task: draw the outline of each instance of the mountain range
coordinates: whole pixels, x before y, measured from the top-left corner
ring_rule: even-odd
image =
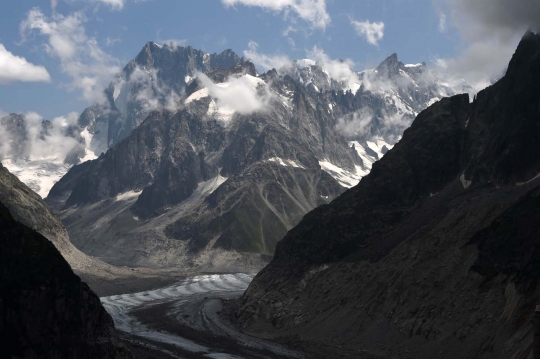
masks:
[[[532,358],[532,317],[538,298],[538,252],[540,200],[540,35],[529,33],[523,37],[503,78],[479,93],[471,103],[467,94],[443,99],[421,112],[400,140],[357,185],[330,203],[312,211],[278,243],[273,260],[256,277],[240,301],[237,319],[246,332],[257,336],[285,341],[304,348],[317,358]]]
[[[106,102],[88,107],[77,120],[61,126],[64,135],[75,143],[55,165],[54,171],[36,170],[37,158],[32,158],[31,147],[24,144],[36,136],[23,116],[11,115],[0,119],[0,124],[12,138],[20,138],[4,155],[4,165],[41,194],[65,171],[72,168],[50,189],[46,201],[58,214],[69,231],[71,240],[79,250],[115,265],[236,270],[240,268],[260,268],[273,253],[277,242],[313,208],[330,202],[346,189],[354,186],[399,139],[414,117],[424,108],[455,91],[423,64],[405,65],[393,54],[374,69],[352,74],[348,79],[336,78],[319,63],[309,60],[294,61],[286,68],[259,74],[252,63],[228,50],[220,54],[210,54],[187,47],[162,46],[149,42],[135,59],[128,64],[105,91]],[[55,121],[40,123],[39,138],[46,142],[55,132]]]

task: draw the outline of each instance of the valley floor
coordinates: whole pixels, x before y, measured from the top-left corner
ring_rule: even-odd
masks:
[[[239,332],[229,320],[230,316],[225,308],[233,300],[241,296],[254,276],[250,274],[215,274],[188,277],[174,284],[160,289],[129,294],[115,295],[101,298],[102,303],[114,319],[116,327],[132,350],[135,358],[154,358],[158,359],[181,358],[247,359],[302,358],[303,356],[290,350],[279,344],[248,336]]]

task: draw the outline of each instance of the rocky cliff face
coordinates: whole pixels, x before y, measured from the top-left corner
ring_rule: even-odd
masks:
[[[540,117],[540,36],[530,33],[523,38],[503,79],[481,92],[471,104],[466,94],[444,99],[420,113],[403,137],[359,184],[329,204],[313,210],[278,243],[274,259],[255,279],[242,298],[238,317],[245,330],[258,336],[295,338],[320,358],[332,352],[335,357],[474,358],[527,358],[530,354],[532,338],[529,320],[539,295],[535,259],[538,225],[538,212]]]
[[[67,262],[47,239],[33,230],[15,221],[4,204],[0,202],[0,235],[2,239],[0,254],[0,338],[2,345],[2,357],[47,358],[131,358],[130,354],[120,342],[115,332],[113,321],[101,304],[99,299],[71,270]]]

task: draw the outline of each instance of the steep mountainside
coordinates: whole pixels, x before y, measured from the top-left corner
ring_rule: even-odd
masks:
[[[532,341],[530,318],[538,298],[537,255],[540,176],[540,36],[529,32],[521,42],[503,78],[482,92],[470,104],[467,94],[444,99],[420,113],[403,137],[356,187],[352,188],[334,201],[311,212],[278,243],[274,259],[254,280],[242,298],[238,318],[245,331],[261,336],[290,338],[313,351],[315,357],[370,358],[375,357],[428,358],[528,358]]]
[[[102,306],[98,297],[71,270],[67,262],[47,239],[33,230],[15,221],[4,204],[0,201],[0,236],[2,240],[0,252],[0,328],[1,357],[35,358],[132,358],[130,354],[117,337],[112,319]]]
[[[157,272],[147,269],[132,269],[124,267],[116,267],[83,253],[72,244],[67,231],[58,218],[40,196],[29,188],[0,164],[0,200],[9,210],[15,220],[36,231],[51,241],[71,267],[73,271],[92,287],[92,289],[100,293],[116,293],[134,288],[145,288],[156,283],[166,283],[176,280],[178,273],[171,272]]]

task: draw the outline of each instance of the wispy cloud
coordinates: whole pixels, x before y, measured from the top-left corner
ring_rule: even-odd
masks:
[[[227,6],[244,5],[244,6],[259,7],[268,10],[278,12],[283,12],[287,14],[293,13],[300,18],[308,22],[315,28],[325,29],[330,24],[331,20],[330,16],[326,10],[326,0],[222,0],[222,3]]]
[[[71,91],[76,89],[82,91],[82,98],[91,103],[103,100],[103,90],[114,76],[120,71],[119,61],[102,50],[95,38],[86,36],[84,25],[86,18],[82,12],[77,12],[67,16],[59,14],[54,14],[50,17],[45,16],[39,8],[32,8],[20,26],[20,30],[22,41],[26,40],[26,34],[34,32],[46,39],[43,45],[48,55],[59,60],[61,69],[65,73],[72,79],[68,87]]]
[[[317,64],[327,71],[330,77],[340,82],[344,83],[349,87],[355,83],[359,82],[357,73],[353,70],[354,66],[354,62],[349,59],[341,60],[331,59],[321,48],[314,46],[307,54],[308,58],[317,62]]]
[[[123,0],[91,0],[96,3],[100,3],[111,6],[111,8],[118,10],[119,10],[123,9],[125,1]]]
[[[289,68],[293,62],[285,55],[269,55],[260,53],[258,50],[259,45],[254,41],[250,41],[248,45],[248,50],[244,50],[244,56],[251,61],[257,66],[261,68],[266,71],[274,68],[278,70]]]
[[[447,18],[445,14],[443,13],[442,12],[439,16],[439,32],[444,33],[447,31]]]
[[[79,145],[76,139],[70,136],[66,133],[67,129],[77,123],[78,113],[71,113],[66,116],[61,116],[51,120],[50,126],[43,127],[43,117],[35,112],[28,112],[23,116],[24,120],[24,132],[23,139],[15,137],[20,136],[19,132],[13,133],[13,125],[9,123],[8,118],[4,117],[0,122],[0,137],[2,144],[0,147],[0,157],[15,160],[19,158],[30,160],[47,160],[62,164],[68,153],[75,147]]]
[[[354,27],[358,35],[359,36],[364,38],[369,43],[375,46],[378,46],[379,41],[383,39],[384,35],[385,24],[382,22],[358,21],[351,19],[350,21],[352,26]]]
[[[272,95],[265,87],[266,91],[260,91],[259,86],[263,84],[258,80],[248,75],[240,77],[230,77],[224,84],[216,84],[204,74],[199,72],[197,75],[203,86],[208,89],[208,93],[211,97],[217,99],[217,108],[225,109],[229,112],[244,114],[248,114],[259,111],[263,111],[267,108],[272,97]]]
[[[6,49],[3,44],[0,43],[0,84],[4,84],[12,82],[50,82],[50,76],[47,70],[42,66],[35,65],[29,62],[24,58],[15,55]]]

